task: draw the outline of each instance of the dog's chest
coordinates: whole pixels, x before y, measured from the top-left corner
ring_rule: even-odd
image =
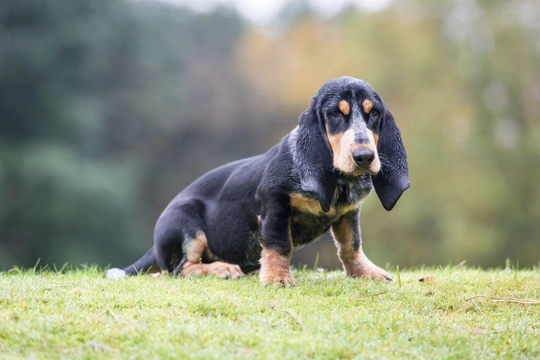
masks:
[[[331,225],[340,218],[336,216],[320,215],[314,215],[309,213],[293,211],[291,218],[290,228],[292,241],[295,246],[298,246],[306,244],[316,239],[330,228]]]
[[[331,225],[339,220],[343,214],[357,210],[360,206],[363,199],[368,195],[371,190],[371,183],[366,186],[342,186],[337,189],[330,209],[326,212],[323,211],[319,202],[315,199],[309,197],[305,194],[300,193],[293,193],[290,195],[291,205],[291,237],[295,246],[306,244],[314,240],[329,229]]]

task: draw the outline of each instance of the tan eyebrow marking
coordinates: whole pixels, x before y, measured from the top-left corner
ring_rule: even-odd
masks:
[[[363,102],[363,109],[365,113],[370,113],[371,109],[372,111],[373,104],[371,100],[365,99]]]
[[[341,100],[338,105],[341,112],[345,115],[349,115],[350,111],[350,107],[349,103],[345,100]]]

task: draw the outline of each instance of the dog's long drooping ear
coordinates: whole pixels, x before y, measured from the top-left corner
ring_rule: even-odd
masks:
[[[395,205],[404,191],[410,187],[407,159],[405,149],[402,141],[400,132],[390,111],[385,108],[385,115],[382,120],[380,126],[379,131],[378,152],[381,159],[381,169],[378,174],[372,177],[374,188],[384,208],[389,212]]]
[[[333,157],[331,149],[327,139],[323,116],[317,108],[317,99],[313,98],[310,108],[300,115],[300,120],[297,145],[298,147],[297,155],[300,161],[300,168],[301,184],[302,190],[312,194],[317,197],[324,212],[328,212],[330,208],[332,200],[337,184],[338,174],[333,167]]]

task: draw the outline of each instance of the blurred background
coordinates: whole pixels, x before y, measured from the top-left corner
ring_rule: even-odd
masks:
[[[385,212],[374,194],[365,201],[361,219],[365,251],[377,264],[403,267],[456,264],[465,259],[472,266],[504,267],[506,259],[525,267],[540,264],[540,4],[535,0],[347,0],[261,1],[239,0],[190,1],[174,0],[3,0],[0,9],[0,269],[39,264],[61,267],[64,263],[127,266],[151,246],[153,225],[163,208],[180,190],[206,171],[229,161],[264,152],[296,126],[299,116],[323,82],[345,74],[367,80],[381,95],[397,119],[409,155],[411,186],[392,212]],[[340,267],[332,240],[327,236],[295,253],[294,263],[331,268]]]

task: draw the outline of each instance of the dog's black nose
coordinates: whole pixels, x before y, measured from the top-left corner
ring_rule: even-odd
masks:
[[[362,148],[354,150],[352,155],[354,160],[359,167],[367,167],[373,162],[375,155],[373,150]]]

